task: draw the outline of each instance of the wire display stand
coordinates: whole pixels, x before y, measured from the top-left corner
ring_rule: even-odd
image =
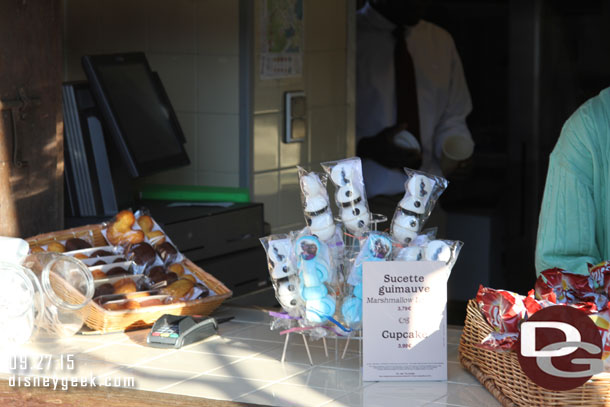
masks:
[[[362,328],[349,335],[340,335],[336,334],[332,336],[321,337],[326,358],[328,359],[329,355],[327,343],[327,338],[334,339],[335,344],[334,349],[334,356],[336,361],[339,360],[339,339],[343,339],[346,341],[340,356],[341,360],[345,359],[350,342],[353,339],[359,341],[358,351],[359,363],[361,366],[362,362],[363,341],[362,340]],[[309,362],[312,366],[314,365],[306,336],[307,330],[300,331],[286,332],[281,360],[282,364],[285,360],[289,339],[291,334],[297,334],[302,336]],[[346,258],[353,257],[360,249],[360,238],[346,233],[344,235],[344,243],[346,250]],[[371,214],[370,219],[370,229],[377,232],[380,224],[385,222],[389,219],[383,214]],[[340,218],[335,220],[340,223]]]

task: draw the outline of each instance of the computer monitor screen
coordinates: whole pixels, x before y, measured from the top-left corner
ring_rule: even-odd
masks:
[[[90,87],[110,132],[132,177],[145,176],[159,171],[189,164],[189,160],[183,145],[184,136],[172,107],[159,79],[151,70],[143,52],[122,54],[83,56],[83,67],[90,83]]]

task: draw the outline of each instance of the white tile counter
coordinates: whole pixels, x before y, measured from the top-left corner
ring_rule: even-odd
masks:
[[[145,346],[148,329],[124,334],[82,335],[60,342],[41,342],[29,345],[17,350],[4,350],[1,361],[3,376],[11,377],[11,357],[17,355],[29,355],[27,376],[37,374],[70,378],[96,376],[98,386],[104,381],[124,387],[132,387],[131,378],[136,389],[187,395],[207,398],[276,406],[338,407],[381,406],[496,406],[500,405],[474,377],[462,368],[457,359],[457,351],[461,328],[449,326],[448,331],[448,382],[362,382],[359,341],[351,340],[344,360],[340,358],[346,340],[327,339],[329,356],[326,358],[322,341],[308,341],[314,365],[310,365],[301,335],[291,334],[284,364],[280,362],[285,338],[269,328],[270,318],[261,311],[223,305],[220,310],[224,314],[235,315],[235,319],[220,325],[220,334],[178,350],[157,349]],[[74,369],[70,370],[66,360],[61,364],[61,354],[73,354]]]

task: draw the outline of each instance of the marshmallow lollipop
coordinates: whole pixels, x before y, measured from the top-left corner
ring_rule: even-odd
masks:
[[[305,303],[305,319],[310,323],[317,324],[322,323],[334,314],[335,310],[335,298],[329,294],[326,284],[329,282],[329,266],[328,249],[325,244],[319,241],[317,237],[305,235],[298,239],[295,246],[299,281],[299,292],[301,297]]]
[[[405,184],[405,193],[397,207],[391,225],[391,233],[394,239],[403,244],[409,244],[416,238],[423,225],[429,216],[438,198],[447,186],[447,182],[444,178],[413,170],[405,169],[408,178]]]
[[[348,279],[348,284],[353,286],[352,294],[344,299],[341,309],[343,319],[348,326],[355,328],[360,324],[362,317],[362,263],[376,261],[386,261],[391,258],[392,248],[392,243],[390,239],[386,234],[379,232],[371,232],[365,242],[354,264],[354,267]]]
[[[270,240],[269,243],[268,254],[270,262],[270,274],[273,279],[278,280],[296,274],[296,269],[290,260],[291,244],[290,239],[279,239],[277,240]]]
[[[370,214],[364,190],[361,162],[359,158],[351,158],[349,159],[322,164],[326,172],[330,174],[331,179],[336,188],[335,197],[336,202],[339,209],[339,215],[343,223],[348,231],[356,235],[361,235],[368,230],[370,219]]]
[[[304,213],[306,221],[312,233],[317,236],[323,241],[327,241],[334,235],[335,227],[329,203],[328,195],[324,185],[316,173],[312,172],[308,173],[303,169],[299,167],[300,184],[302,193],[302,199],[304,206]]]
[[[296,314],[298,310],[299,297],[297,288],[298,284],[296,276],[297,271],[292,254],[292,240],[286,235],[273,235],[261,238],[260,240],[267,254],[269,272],[275,292],[277,300],[285,311],[291,314]]]

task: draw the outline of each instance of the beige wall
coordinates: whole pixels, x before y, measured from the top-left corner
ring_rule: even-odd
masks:
[[[186,149],[191,161],[190,166],[158,174],[146,179],[162,183],[225,186],[239,186],[238,69],[239,46],[238,39],[238,0],[64,0],[64,80],[85,79],[80,62],[80,56],[87,54],[139,51],[145,51],[152,69],[158,72],[165,86],[187,139]]]
[[[259,69],[261,18],[263,10],[263,0],[257,0],[255,4],[255,20],[254,24],[256,36],[253,85],[254,101],[254,199],[265,204],[265,219],[272,224],[273,233],[304,227],[296,164],[317,171],[323,171],[320,162],[344,158],[353,154],[354,129],[353,124],[354,101],[352,88],[353,84],[353,34],[349,27],[353,27],[355,4],[349,0],[304,0],[304,56],[302,77],[268,80],[260,80]],[[296,90],[305,90],[307,105],[307,140],[302,143],[286,144],[282,142],[284,127],[284,92]]]
[[[85,79],[79,58],[86,54],[138,51],[145,52],[153,69],[159,72],[187,138],[186,148],[191,160],[191,166],[148,177],[151,181],[180,184],[239,186],[239,39],[239,0],[64,0],[64,80]],[[254,56],[252,77],[253,89],[253,200],[265,203],[265,218],[275,231],[304,227],[296,170],[296,164],[321,171],[320,162],[352,156],[354,149],[353,44],[354,0],[305,0],[304,5],[305,52],[302,78],[267,80],[259,80],[260,22],[263,0],[254,0]],[[307,99],[308,119],[308,142],[297,144],[282,144],[284,91],[305,90]]]

